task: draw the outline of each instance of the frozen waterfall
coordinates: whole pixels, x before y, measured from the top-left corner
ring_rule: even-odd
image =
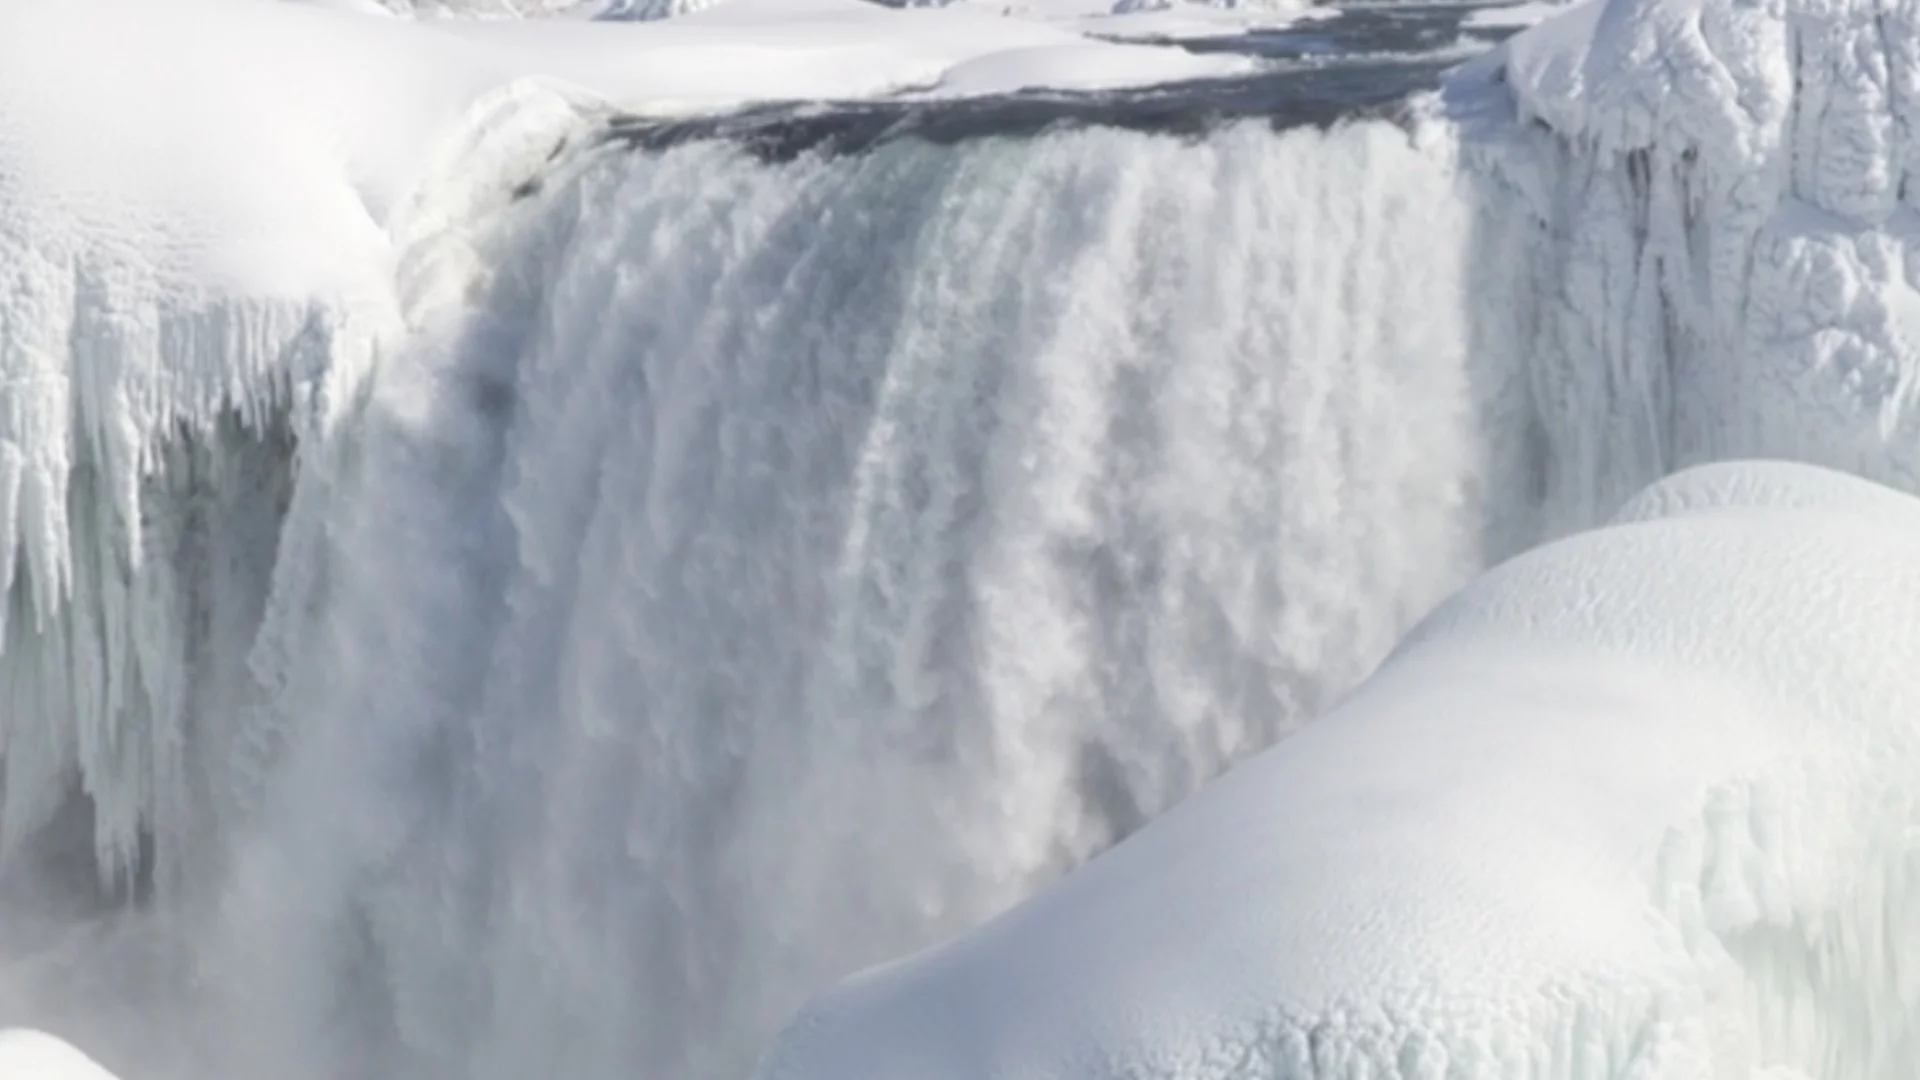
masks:
[[[153,978],[190,967],[206,992],[153,1007],[187,1071],[211,1060],[217,1076],[343,1077],[742,1076],[765,1038],[814,986],[1000,911],[1325,706],[1447,589],[1536,530],[1527,397],[1508,326],[1518,280],[1475,250],[1488,239],[1443,128],[1367,123],[1324,132],[1232,124],[1197,140],[1098,128],[772,161],[712,140],[644,154],[581,137],[592,121],[557,99],[518,93],[491,104],[401,259],[406,333],[329,434],[259,410],[228,421],[201,407],[159,431],[131,501],[97,498],[85,467],[68,479],[71,547],[94,561],[5,660],[9,696],[44,703],[10,718],[8,763],[39,777],[34,811],[75,768],[109,867],[130,867],[145,835],[159,895],[106,941],[88,941],[73,982],[133,951]],[[123,1015],[94,1025],[44,977],[22,1011],[144,1079],[160,1066]],[[164,704],[110,709],[88,697],[129,684]],[[92,520],[119,505],[149,526],[137,534]],[[161,363],[189,364],[202,339],[182,336]],[[109,647],[79,667],[72,641]]]
[[[1764,12],[1652,28],[1670,50],[1741,43],[1741,62],[1675,70],[1754,83],[1740,106],[1676,132],[1625,105],[1574,112],[1569,67],[1536,43],[1465,74],[1442,106],[1315,130],[1244,120],[1180,134],[1067,124],[1030,137],[892,138],[849,155],[699,138],[643,150],[608,137],[600,111],[529,83],[476,105],[428,183],[353,205],[393,296],[241,297],[148,289],[106,251],[0,219],[0,535],[8,594],[0,669],[0,1021],[54,1029],[132,1080],[493,1080],[526,1075],[741,1080],[772,1033],[819,986],[1002,912],[1332,704],[1446,593],[1499,557],[1607,517],[1637,488],[1680,465],[1740,454],[1810,459],[1913,487],[1906,184],[1851,188],[1853,155],[1902,176],[1908,141],[1887,134],[1909,58],[1863,54],[1836,12],[1795,46],[1828,123],[1786,107]],[[21,195],[0,144],[0,207]]]
[[[741,1076],[766,1035],[813,985],[1001,910],[1327,704],[1448,588],[1530,527],[1521,441],[1497,438],[1526,406],[1506,353],[1477,346],[1470,267],[1475,228],[1449,144],[1383,125],[1278,134],[1250,123],[1193,143],[1102,129],[938,148],[907,139],[857,156],[760,164],[738,148],[705,141],[650,155],[591,150],[556,171],[541,197],[500,208],[467,237],[488,276],[474,303],[447,311],[376,377],[330,498],[296,505],[281,540],[336,566],[280,704],[294,733],[236,875],[243,939],[229,946],[247,1032],[269,1033],[243,1068],[289,1075],[283,1054],[326,1063],[338,1020],[307,997],[318,987],[351,998],[350,955],[378,970],[383,998],[353,1046],[386,1045],[383,1075],[502,1077],[525,1075]]]

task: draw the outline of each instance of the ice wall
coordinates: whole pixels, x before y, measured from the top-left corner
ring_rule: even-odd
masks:
[[[669,18],[689,14],[714,6],[724,0],[615,0],[606,7],[607,17],[647,20]]]
[[[1476,141],[1489,172],[1539,221],[1545,243],[1532,245],[1538,282],[1537,393],[1555,439],[1559,516],[1571,526],[1605,512],[1628,492],[1673,467],[1731,456],[1785,456],[1843,468],[1911,490],[1920,485],[1916,455],[1916,348],[1920,348],[1919,189],[1915,188],[1916,9],[1903,3],[1695,3],[1666,0],[1607,0],[1590,4],[1516,39],[1454,88],[1463,103],[1488,94],[1501,103]]]

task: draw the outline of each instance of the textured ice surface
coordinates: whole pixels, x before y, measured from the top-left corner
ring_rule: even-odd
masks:
[[[1920,602],[1920,499],[1805,465],[1710,465],[1653,486],[1607,527],[1545,546],[1485,574],[1416,628],[1383,668],[1317,724],[1236,770],[1040,896],[958,942],[856,978],[806,1010],[765,1061],[764,1080],[1027,1077],[1542,1077],[1807,1075],[1835,1079],[1907,1075],[1917,988],[1903,959],[1920,943],[1912,874],[1920,812],[1908,780],[1920,762],[1911,613]]]
[[[1704,3],[1681,0],[1595,0],[1515,38],[1455,91],[1464,99],[1479,85],[1517,108],[1500,114],[1484,142],[1490,169],[1538,222],[1543,243],[1530,245],[1540,292],[1531,336],[1549,428],[1581,433],[1554,446],[1563,489],[1597,501],[1562,508],[1570,524],[1616,503],[1632,488],[1678,466],[1729,456],[1786,456],[1844,468],[1909,489],[1919,486],[1920,294],[1920,189],[1913,182],[1920,151],[1911,127],[1920,110],[1920,9],[1900,2]]]
[[[0,8],[0,348],[13,578],[4,662],[7,850],[0,862],[0,1015],[61,1032],[140,1080],[572,1076],[734,1080],[806,990],[1006,908],[1332,701],[1440,594],[1537,531],[1588,528],[1669,467],[1733,452],[1814,458],[1909,482],[1903,331],[1879,318],[1904,220],[1845,195],[1908,153],[1896,104],[1863,115],[1884,140],[1841,138],[1877,78],[1897,91],[1910,68],[1867,9],[1614,5],[1541,29],[1461,83],[1474,182],[1445,123],[1357,124],[1326,132],[1199,124],[1183,139],[1096,128],[941,145],[893,139],[866,156],[784,158],[711,142],[644,153],[597,142],[606,99],[655,113],[767,96],[1002,90],[1033,74],[1139,78],[1162,61],[976,9],[894,12],[841,0],[743,0],[648,24],[403,19],[263,0],[17,0]],[[1807,953],[1776,963],[1785,1036],[1812,1047],[1840,1024],[1888,1031],[1835,959],[1887,925],[1833,918]],[[1384,935],[1328,978],[1411,964],[1576,966],[1600,946],[1521,914],[1507,921],[1537,951],[1466,956],[1443,940]],[[1861,328],[1890,383],[1781,334]],[[1248,985],[1173,968],[1199,1008]],[[1743,156],[1797,108],[1782,160]],[[1625,1017],[1638,967],[1591,1000]]]

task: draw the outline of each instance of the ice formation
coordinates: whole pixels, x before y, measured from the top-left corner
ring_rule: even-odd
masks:
[[[1672,1075],[1901,1076],[1908,1070],[1912,989],[1900,956],[1910,950],[1906,697],[1913,505],[1855,480],[1771,466],[1688,473],[1632,502],[1616,527],[1552,548],[1496,573],[1434,619],[1365,691],[1313,728],[971,940],[856,980],[805,1014],[768,1064],[768,1077],[1048,1075]],[[1542,529],[1570,533],[1604,518],[1650,480],[1697,462],[1745,456],[1800,458],[1916,489],[1914,272],[1913,11],[1887,4],[1733,4],[1619,0],[1587,4],[1524,35],[1459,77],[1448,98],[1495,211],[1480,218],[1482,250],[1523,271],[1513,307],[1477,306],[1524,354],[1541,462]],[[1552,716],[1550,746],[1524,734],[1538,715]]]
[[[1233,772],[1040,896],[960,941],[859,978],[809,1008],[768,1056],[762,1080],[1074,1076],[1082,1078],[1736,1076],[1900,1077],[1910,1070],[1915,987],[1905,958],[1920,942],[1913,906],[1917,694],[1911,676],[1920,654],[1908,617],[1920,602],[1920,500],[1844,475],[1799,465],[1741,463],[1686,471],[1639,496],[1610,526],[1538,549],[1488,573],[1425,620],[1377,673],[1321,721]]]
[[[1285,132],[1247,122],[1171,137],[1100,128],[935,144],[902,138],[847,157],[700,141],[647,153],[602,141],[610,101],[653,114],[772,98],[979,94],[1038,84],[1096,86],[1244,70],[1237,61],[1107,45],[1070,32],[1079,0],[1034,5],[1054,26],[968,5],[903,13],[848,0],[740,0],[664,21],[407,19],[361,14],[349,0],[13,0],[0,6],[0,543],[9,553],[0,870],[0,1020],[58,1031],[139,1080],[571,1076],[735,1080],[809,990],[1009,907],[1337,699],[1439,596],[1539,535],[1588,528],[1669,468],[1730,453],[1812,458],[1911,486],[1898,263],[1908,210],[1842,192],[1905,161],[1900,44],[1833,4],[1799,15],[1792,54],[1769,7],[1613,3],[1544,28],[1459,82],[1448,115]]]
[[[1546,240],[1530,252],[1541,286],[1537,382],[1550,427],[1567,435],[1555,445],[1562,489],[1587,501],[1566,508],[1568,521],[1588,518],[1664,470],[1727,456],[1787,456],[1832,465],[1911,489],[1920,485],[1915,403],[1920,371],[1920,190],[1911,182],[1920,151],[1910,129],[1920,110],[1920,24],[1911,5],[1883,3],[1698,3],[1669,0],[1594,1],[1522,35],[1478,67],[1500,101],[1513,103],[1483,132],[1489,170],[1540,221]],[[1465,97],[1490,87],[1470,76],[1457,89]]]
[[[251,0],[20,0],[0,10],[0,184],[5,184],[6,371],[41,396],[7,398],[23,558],[4,661],[9,850],[0,871],[0,1017],[58,1030],[138,1078],[528,1075],[736,1078],[806,991],[850,968],[975,922],[1125,832],[1352,681],[1406,622],[1486,557],[1487,445],[1476,436],[1507,383],[1480,384],[1462,273],[1471,236],[1451,148],[1380,125],[1336,136],[1245,126],[1195,144],[1107,129],[771,163],[717,143],[648,156],[592,146],[600,105],[523,76],[569,60],[605,95],[688,86],[686,73],[617,64],[623,44],[674,40],[698,58],[761,53],[770,33],[748,5],[655,27],[574,25],[442,24]],[[745,95],[790,92],[851,55],[873,64],[837,78],[892,86],[1012,44],[1047,55],[1074,35],[964,12],[879,15],[922,22],[869,24],[822,3]],[[137,891],[150,907],[110,917],[59,838],[97,841],[110,895]],[[1452,296],[1420,320],[1389,319],[1395,295]],[[954,33],[904,42],[846,26],[941,27]],[[1408,261],[1396,241],[1417,228],[1435,241]],[[1325,356],[1325,365],[1275,368],[1272,354]],[[1337,368],[1373,371],[1356,395]],[[1306,301],[1263,303],[1275,282]]]
[[[616,0],[606,8],[606,14],[611,17],[647,20],[675,17],[711,7],[724,0]]]
[[[8,387],[0,421],[0,585],[8,589],[0,672],[7,703],[0,729],[5,777],[0,850],[11,850],[55,812],[75,769],[95,796],[102,860],[123,871],[131,866],[143,822],[174,840],[193,825],[161,811],[181,804],[183,742],[220,732],[187,733],[194,701],[243,673],[250,603],[211,577],[269,572],[242,555],[208,566],[246,527],[230,519],[231,500],[285,481],[286,462],[260,450],[297,409],[300,425],[316,432],[336,414],[339,375],[365,368],[382,311],[382,232],[367,208],[381,193],[369,158],[331,161],[315,149],[349,134],[339,115],[377,102],[353,97],[317,45],[336,28],[334,13],[292,8],[265,20],[252,5],[208,5],[211,15],[302,48],[246,95],[231,95],[216,76],[222,42],[176,30],[177,13],[128,4],[114,27],[54,4],[14,3],[0,11],[0,287],[0,370]],[[182,164],[172,184],[144,181],[161,156]],[[205,683],[186,678],[191,651],[210,649]],[[393,107],[404,114],[434,108],[418,98]],[[369,166],[357,189],[353,165]]]

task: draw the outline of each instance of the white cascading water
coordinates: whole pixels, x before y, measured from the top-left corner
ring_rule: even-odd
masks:
[[[336,1076],[327,1047],[386,1044],[372,1071],[399,1076],[741,1076],[764,1038],[813,986],[999,911],[1321,707],[1387,649],[1403,625],[1489,556],[1496,474],[1482,430],[1503,429],[1512,372],[1475,366],[1466,270],[1473,225],[1446,148],[1382,123],[1328,135],[1237,127],[1197,144],[1108,130],[942,148],[904,141],[859,158],[762,165],[725,144],[695,144],[650,157],[602,151],[474,236],[481,266],[496,267],[477,305],[453,313],[379,376],[339,494],[288,520],[287,542],[322,530],[337,568],[321,633],[286,693],[295,732],[239,875],[246,1030],[265,1041],[243,1067],[287,1076],[286,1050]],[[384,994],[349,1040],[321,1000],[376,974]]]
[[[906,139],[855,157],[766,162],[714,141],[648,154],[601,147],[555,166],[538,195],[478,209],[419,244],[402,283],[421,296],[404,350],[382,365],[352,420],[294,453],[287,435],[187,425],[140,502],[177,556],[131,573],[177,605],[147,616],[77,593],[65,619],[126,615],[130,649],[193,693],[177,724],[136,742],[171,755],[129,779],[85,747],[73,759],[111,812],[96,825],[121,865],[148,823],[158,896],[143,912],[87,923],[85,942],[21,947],[35,997],[18,1015],[68,1033],[131,1076],[737,1078],[800,999],[829,979],[972,924],[1028,894],[1317,710],[1366,671],[1410,620],[1469,573],[1534,533],[1526,393],[1512,342],[1512,284],[1463,190],[1452,140],[1379,123],[1281,133],[1249,122],[1194,140],[1099,129],[938,147]],[[134,956],[156,986],[186,966],[203,992],[102,1014],[92,978]],[[42,693],[66,657],[39,640],[9,650],[9,694]]]

